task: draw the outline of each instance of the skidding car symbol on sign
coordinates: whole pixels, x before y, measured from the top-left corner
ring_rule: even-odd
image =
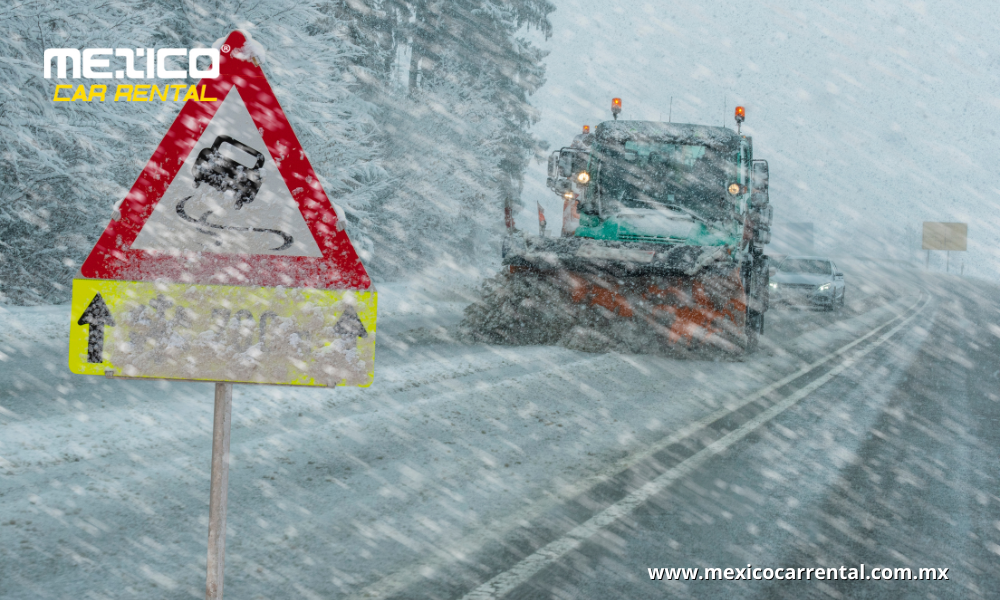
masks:
[[[232,190],[236,195],[234,209],[238,210],[255,199],[262,183],[261,170],[266,161],[265,156],[253,148],[227,135],[218,135],[211,147],[203,148],[199,153],[193,168],[195,189],[203,182],[222,193]],[[188,196],[178,201],[175,209],[178,216],[189,223],[194,224],[201,233],[218,238],[221,231],[274,234],[280,238],[282,242],[270,250],[279,251],[287,249],[295,242],[293,236],[277,229],[262,227],[228,225],[209,222],[209,217],[215,212],[211,209],[203,212],[199,218],[187,214],[186,205],[194,196]],[[222,154],[222,144],[228,144],[254,159],[253,166],[246,166]],[[215,245],[223,244],[216,238]]]
[[[123,202],[74,279],[69,365],[76,374],[322,386],[369,385],[373,381],[377,293],[258,63],[237,58],[232,50],[221,52],[219,78],[202,80],[215,102],[187,102]],[[237,31],[226,42],[237,49],[248,43]]]
[[[236,209],[240,209],[245,204],[253,201],[260,187],[261,181],[260,170],[265,164],[265,156],[253,148],[226,135],[219,135],[210,148],[203,148],[200,152],[194,166],[195,173],[194,180],[196,186],[203,182],[221,191],[232,189],[237,193]],[[224,142],[254,157],[256,161],[252,167],[247,167],[221,154],[220,149]]]

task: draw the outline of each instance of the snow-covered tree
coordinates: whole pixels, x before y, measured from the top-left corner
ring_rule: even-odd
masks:
[[[60,301],[68,297],[70,279],[108,219],[113,204],[122,197],[146,159],[136,160],[148,147],[147,158],[169,112],[157,103],[53,102],[54,80],[43,80],[43,53],[45,48],[72,47],[150,47],[165,18],[160,11],[152,10],[152,2],[106,2],[98,12],[80,1],[57,4],[21,2],[0,9],[0,189],[0,302],[37,303]],[[58,83],[88,84],[100,82],[68,79]]]
[[[330,11],[347,24],[348,39],[366,51],[357,66],[364,71],[365,95],[381,108],[377,113],[386,151],[384,166],[392,185],[380,196],[368,222],[377,247],[390,252],[376,252],[375,267],[385,274],[401,274],[441,259],[476,264],[496,255],[505,198],[518,205],[522,173],[540,145],[527,131],[537,117],[527,99],[544,81],[543,53],[518,35],[524,28],[537,27],[547,34],[552,30],[546,16],[554,9],[547,0],[521,0],[502,2],[487,0],[354,1],[329,3]]]

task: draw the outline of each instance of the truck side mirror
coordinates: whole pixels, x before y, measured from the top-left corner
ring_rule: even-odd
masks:
[[[558,166],[558,176],[562,178],[567,178],[572,175],[573,159],[574,154],[569,152],[562,153],[559,153]]]
[[[550,154],[548,158],[547,175],[546,183],[547,187],[554,190],[556,184],[555,182],[558,176],[558,164],[559,152],[557,151]]]
[[[769,196],[767,190],[763,191],[753,191],[751,195],[751,204],[754,206],[765,206],[769,204]]]
[[[768,188],[769,168],[767,161],[763,160],[754,160],[752,166],[752,177],[753,183],[752,187],[753,191],[758,191],[767,192]]]
[[[767,161],[763,160],[754,160],[752,164],[752,174],[751,201],[754,206],[766,206],[769,202],[768,186],[769,170]]]

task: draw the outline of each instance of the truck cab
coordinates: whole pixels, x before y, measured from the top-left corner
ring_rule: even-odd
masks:
[[[768,163],[753,156],[753,138],[725,127],[617,119],[600,123],[592,132],[587,128],[568,145],[550,155],[547,186],[564,199],[562,240],[520,239],[507,243],[504,264],[533,269],[559,268],[605,276],[605,281],[639,282],[635,277],[663,276],[683,287],[697,281],[712,281],[738,270],[739,280],[732,294],[734,304],[744,306],[747,332],[763,333],[763,316],[768,307],[769,264],[763,248],[770,240],[772,213],[768,193]],[[742,122],[742,107],[737,109],[737,123]]]
[[[601,240],[706,246],[726,246],[742,250],[756,249],[769,242],[771,214],[767,188],[768,167],[766,161],[753,159],[753,139],[723,127],[638,121],[610,121],[599,124],[594,133],[578,136],[572,145],[553,153],[549,161],[548,186],[562,196],[565,204],[563,235]],[[749,219],[751,236],[747,237],[744,232]]]

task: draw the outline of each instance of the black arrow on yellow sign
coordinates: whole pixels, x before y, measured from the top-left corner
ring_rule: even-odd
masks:
[[[92,363],[103,363],[104,326],[115,326],[115,322],[108,308],[100,294],[95,294],[94,298],[78,320],[78,325],[89,325],[88,350],[87,362]]]
[[[366,338],[368,333],[354,309],[348,308],[342,315],[334,327],[333,332],[346,337],[357,337]]]

